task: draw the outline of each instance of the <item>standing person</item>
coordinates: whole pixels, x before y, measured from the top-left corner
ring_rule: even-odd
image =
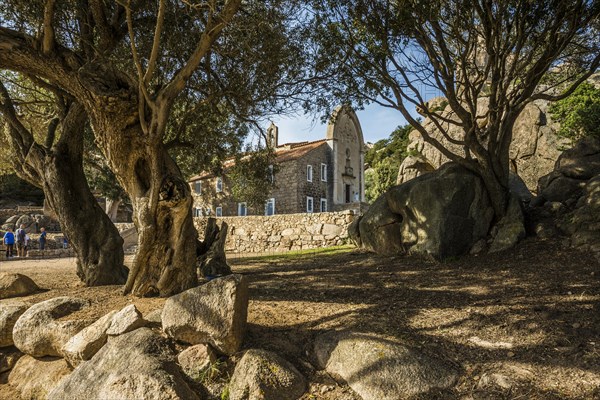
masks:
[[[64,235],[63,240],[63,247],[65,250],[68,246],[68,240],[66,235]]]
[[[6,258],[12,257],[13,253],[13,248],[15,241],[15,237],[13,231],[12,233],[12,228],[9,228],[8,230],[3,237],[3,240],[6,247]]]
[[[46,235],[47,235],[44,227],[41,228],[41,233],[39,239],[40,250],[45,250],[46,240]]]
[[[16,237],[17,253],[18,257],[24,257],[25,249],[25,245],[26,233],[24,224],[21,224],[19,229],[17,229],[16,233]]]
[[[29,241],[30,243],[30,238],[28,234],[26,234],[25,237],[24,244],[23,253],[22,257],[26,257],[27,256]]]

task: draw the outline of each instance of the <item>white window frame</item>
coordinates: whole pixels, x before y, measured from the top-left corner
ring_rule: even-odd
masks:
[[[218,217],[222,217],[222,206],[221,208],[220,206],[215,208],[215,216]]]
[[[326,212],[328,211],[327,200],[326,198],[321,198],[320,201],[320,211],[322,212]],[[325,205],[325,207],[322,206]]]
[[[275,198],[272,198],[268,199],[265,205],[265,215],[267,216],[271,215],[275,215]],[[272,210],[273,208],[273,212],[272,214],[268,214],[268,207],[269,203],[272,203],[273,205]]]
[[[245,202],[239,202],[238,205],[238,216],[247,216],[247,203]],[[243,207],[244,214],[241,213],[242,209],[242,205]]]
[[[215,186],[217,194],[223,191],[223,181],[221,177],[217,177]]]
[[[323,182],[327,182],[327,164],[323,163],[321,163],[321,181]]]
[[[202,181],[195,181],[194,184],[194,193],[199,195],[200,193],[201,195],[202,185]]]
[[[313,168],[311,164],[307,165],[307,180],[308,182],[312,182],[313,180]]]
[[[202,209],[200,208],[194,207],[194,217],[201,217],[202,215]]]
[[[306,212],[309,213],[313,213],[314,211],[314,201],[313,197],[307,196],[306,201]]]

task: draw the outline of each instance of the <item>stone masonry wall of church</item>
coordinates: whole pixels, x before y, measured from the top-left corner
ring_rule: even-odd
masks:
[[[331,206],[331,196],[329,193],[328,187],[331,183],[332,174],[329,172],[332,170],[331,157],[331,153],[328,146],[324,144],[298,160],[297,170],[298,182],[297,201],[299,205],[299,212],[306,212],[307,196],[312,197],[314,202],[313,207],[313,212],[321,212],[320,203],[321,198],[327,199],[328,211]],[[328,175],[326,183],[321,180],[321,163],[327,164]],[[307,165],[312,165],[313,171],[312,183],[307,181]]]
[[[229,229],[225,247],[228,253],[249,253],[280,252],[327,247],[348,243],[348,227],[355,217],[352,211],[339,212],[287,214],[268,216],[225,217],[216,218],[218,225],[225,221],[228,225]],[[194,223],[202,240],[208,218],[204,217],[194,218]]]
[[[297,160],[293,160],[279,164],[279,169],[275,176],[275,187],[272,191],[270,197],[275,198],[275,214],[295,213],[299,212],[297,200],[298,182],[300,178],[297,175]]]

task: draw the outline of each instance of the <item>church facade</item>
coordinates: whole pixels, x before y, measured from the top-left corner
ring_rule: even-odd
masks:
[[[231,182],[226,169],[231,166],[231,161],[225,161],[223,176],[215,176],[209,173],[202,173],[191,178],[189,182],[194,198],[194,215],[230,216],[263,215],[322,212],[358,208],[364,200],[364,144],[362,130],[357,117],[353,110],[347,107],[338,107],[330,120],[324,139],[310,142],[289,143],[278,145],[278,127],[273,124],[267,129],[267,137],[274,150],[278,168],[274,176],[274,186],[263,209],[251,209],[243,199],[234,199],[231,193]]]

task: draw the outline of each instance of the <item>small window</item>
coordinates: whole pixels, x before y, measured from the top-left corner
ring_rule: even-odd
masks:
[[[202,209],[200,208],[194,208],[194,217],[201,217],[202,215]]]
[[[312,213],[314,209],[313,202],[313,197],[307,197],[306,206],[306,212],[308,213]]]
[[[245,202],[240,202],[242,203],[238,203],[238,216],[246,216],[247,214],[247,207]]]
[[[202,181],[197,181],[195,182],[194,183],[194,192],[197,194],[201,194]]]
[[[221,177],[218,177],[216,181],[216,191],[217,193],[222,192],[223,188],[223,184],[222,179]]]
[[[271,183],[274,183],[274,167],[273,165],[269,165],[268,168],[269,179]]]
[[[308,182],[312,182],[313,180],[313,170],[312,165],[307,165],[307,180]]]
[[[275,199],[273,198],[271,198],[267,200],[265,207],[265,215],[269,216],[275,214]]]
[[[321,212],[327,212],[327,199],[323,198],[320,199],[320,204]]]
[[[327,164],[322,163],[321,166],[321,181],[326,182],[327,182]]]
[[[216,217],[222,217],[222,207],[216,207],[215,212]]]

